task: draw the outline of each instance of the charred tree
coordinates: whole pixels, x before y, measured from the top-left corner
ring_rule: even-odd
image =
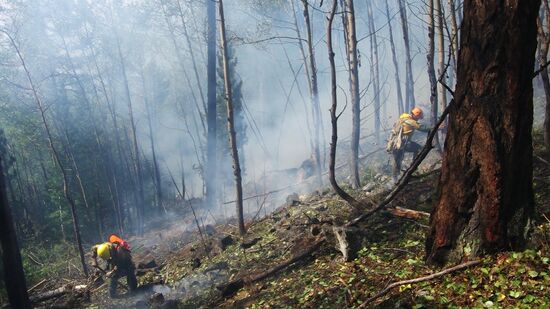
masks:
[[[206,199],[208,207],[212,207],[216,199],[216,140],[217,136],[216,121],[217,112],[216,101],[216,23],[215,0],[206,0],[207,18],[207,103],[207,151],[206,174],[205,180],[206,184]]]
[[[234,114],[232,98],[232,89],[229,68],[229,58],[228,54],[223,6],[223,0],[219,0],[218,9],[220,21],[220,38],[222,54],[225,89],[225,97],[227,113],[227,123],[232,156],[236,190],[236,207],[239,231],[240,235],[244,235],[246,231],[244,223],[243,204],[243,198],[241,172],[236,135],[234,119]]]
[[[499,250],[521,248],[524,242],[529,222],[534,210],[534,202],[532,182],[532,154],[533,91],[532,80],[535,57],[537,28],[536,21],[540,1],[470,1],[464,1],[464,16],[460,46],[457,85],[454,99],[456,104],[451,108],[449,125],[439,183],[438,199],[430,219],[431,230],[426,243],[427,257],[430,262],[442,263],[459,260],[470,251],[471,255],[478,256]]]
[[[343,10],[346,16],[346,44],[347,48],[349,73],[349,82],[352,110],[352,127],[351,146],[350,163],[352,188],[356,189],[360,187],[359,164],[359,158],[360,124],[360,99],[359,88],[358,67],[357,44],[354,5],[353,0],[345,0],[345,6]]]
[[[403,102],[400,77],[399,70],[399,66],[396,51],[391,20],[388,3],[387,0],[385,2],[385,7],[386,11],[385,11],[388,24],[389,38],[390,42],[390,46],[392,54],[392,60],[394,67],[395,73],[394,73],[396,93],[397,95],[397,103],[399,116],[400,115],[405,112]]]
[[[400,16],[401,19],[402,31],[404,41],[406,61],[406,95],[405,111],[408,112],[413,108],[415,104],[414,85],[414,81],[412,69],[412,60],[410,50],[410,42],[409,37],[408,22],[406,5],[405,0],[398,0]]]
[[[2,153],[0,150],[0,237],[2,252],[2,262],[4,269],[4,280],[10,304],[14,308],[30,309],[32,307],[28,296],[24,271],[14,223],[6,192],[6,187],[4,175]],[[0,143],[4,142],[0,139]]]

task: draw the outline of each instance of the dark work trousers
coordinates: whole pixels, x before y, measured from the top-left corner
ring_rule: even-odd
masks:
[[[422,148],[419,144],[411,140],[406,140],[402,142],[406,145],[399,150],[395,150],[392,152],[393,156],[393,180],[395,184],[397,182],[401,173],[401,168],[403,159],[405,153],[413,153],[413,160],[414,160]]]
[[[118,278],[127,277],[127,282],[128,288],[130,292],[134,291],[137,287],[137,280],[135,275],[135,271],[133,265],[128,267],[124,267],[118,268],[114,273],[110,279],[109,289],[109,293],[111,297],[115,297],[117,293]]]

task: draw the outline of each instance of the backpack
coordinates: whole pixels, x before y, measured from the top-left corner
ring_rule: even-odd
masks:
[[[396,150],[400,150],[402,148],[403,144],[403,127],[400,119],[398,119],[394,124],[389,138],[386,146],[386,150],[389,154],[390,153]]]

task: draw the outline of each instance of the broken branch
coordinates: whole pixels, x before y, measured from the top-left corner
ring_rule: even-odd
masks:
[[[234,294],[242,288],[246,284],[250,284],[264,279],[280,271],[302,259],[310,255],[321,247],[321,246],[326,240],[325,238],[321,238],[315,242],[312,246],[305,250],[301,253],[279,264],[264,272],[257,274],[252,274],[246,275],[231,281],[226,284],[215,287],[222,292],[223,297],[228,297]]]
[[[372,303],[372,301],[385,295],[392,289],[401,285],[417,283],[434,279],[455,271],[461,270],[481,263],[481,260],[474,260],[448,268],[436,273],[426,276],[413,279],[406,280],[395,282],[389,285],[384,289],[368,299],[362,304],[355,309],[364,308]]]

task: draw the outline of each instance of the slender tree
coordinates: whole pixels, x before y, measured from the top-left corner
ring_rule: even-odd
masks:
[[[438,118],[438,99],[437,86],[438,84],[435,72],[434,62],[435,56],[435,31],[434,1],[440,1],[438,0],[428,0],[428,42],[427,65],[427,69],[430,82],[430,95],[431,117],[430,122],[432,126],[437,122]],[[434,138],[434,146],[436,149],[440,149],[439,139],[437,133]]]
[[[546,65],[548,61],[548,53],[550,45],[550,6],[547,0],[543,0],[542,3],[540,15],[538,21],[538,35],[539,39],[538,52],[538,57],[539,65],[542,66]],[[540,76],[545,94],[545,117],[543,127],[544,142],[547,150],[550,151],[550,79],[547,68],[545,68],[540,72]]]
[[[398,62],[393,34],[392,24],[388,4],[388,0],[385,0],[385,9],[388,26],[390,45],[391,50],[392,54],[392,60],[394,67],[395,89],[396,89],[398,110],[399,114],[405,113],[403,102],[402,92],[401,87],[401,83],[399,71],[399,66]]]
[[[452,59],[453,74],[456,75],[457,59],[459,40],[459,33],[457,19],[457,10],[455,0],[448,0],[448,4],[450,12],[449,12],[451,23],[451,39],[450,37],[451,42],[450,46],[451,50]]]
[[[303,14],[305,22],[307,35],[308,59],[309,60],[307,64],[309,66],[310,82],[309,81],[312,106],[313,130],[313,151],[315,171],[319,185],[322,185],[321,170],[320,139],[320,134],[322,130],[319,96],[317,71],[317,67],[315,59],[312,25],[309,10],[309,2],[306,0],[302,0],[303,8]]]
[[[402,32],[404,41],[406,62],[406,97],[405,110],[410,111],[414,106],[415,102],[414,85],[414,81],[412,69],[412,60],[410,50],[410,43],[409,34],[407,13],[406,2],[405,0],[398,0],[400,16],[401,18]]]
[[[378,46],[377,31],[375,26],[373,10],[371,1],[367,1],[367,8],[369,32],[370,44],[370,53],[371,63],[370,67],[374,94],[374,129],[376,141],[379,142],[380,138],[381,120],[381,111],[384,118],[386,117],[385,106],[381,104],[380,93],[380,78],[379,67]]]
[[[450,112],[449,130],[446,139],[437,200],[430,219],[431,230],[426,243],[428,261],[442,263],[463,258],[466,253],[476,256],[501,250],[519,248],[524,245],[530,219],[534,210],[534,201],[532,181],[532,154],[533,91],[532,82],[534,67],[537,34],[536,21],[540,0],[533,0],[504,2],[495,0],[477,1],[466,0],[464,4],[464,16],[458,63],[458,76],[453,108]]]
[[[442,0],[434,0],[434,14],[435,12],[434,19],[437,15],[437,40],[438,46],[437,50],[438,54],[438,80],[440,77],[443,81],[447,80],[446,76],[447,74],[445,61],[447,57],[445,53],[444,22],[444,14],[442,6]],[[447,105],[447,91],[443,84],[439,84],[439,97],[438,95],[439,103],[439,109],[443,111]],[[438,118],[436,116],[434,119]]]
[[[330,65],[331,87],[331,110],[330,108],[332,133],[331,137],[329,163],[329,180],[336,193],[343,199],[351,205],[355,206],[359,206],[359,202],[340,187],[336,180],[335,170],[338,135],[337,125],[338,119],[341,115],[337,115],[337,85],[336,74],[335,59],[334,61],[335,54],[333,50],[332,33],[333,21],[336,13],[338,0],[333,0],[331,9],[328,17],[327,28],[327,46]]]
[[[236,190],[236,205],[239,233],[243,236],[246,232],[244,223],[243,204],[243,198],[241,172],[234,120],[234,114],[232,98],[232,89],[229,68],[229,59],[226,36],[225,22],[223,6],[223,0],[218,0],[218,12],[220,20],[220,38],[223,62],[225,90],[225,97],[227,112],[227,123],[232,156]]]
[[[206,174],[205,183],[206,181],[206,197],[208,207],[212,207],[216,197],[216,137],[217,139],[216,118],[217,115],[216,108],[216,21],[215,0],[206,0],[207,18],[207,105],[207,124],[208,128],[207,141],[207,151]]]
[[[352,187],[356,189],[360,187],[359,164],[359,158],[360,124],[360,101],[359,86],[358,67],[357,44],[355,18],[354,4],[353,0],[345,0],[345,6],[343,9],[346,15],[346,42],[349,65],[349,85],[351,98],[352,112],[352,131],[351,144],[350,163]]]

